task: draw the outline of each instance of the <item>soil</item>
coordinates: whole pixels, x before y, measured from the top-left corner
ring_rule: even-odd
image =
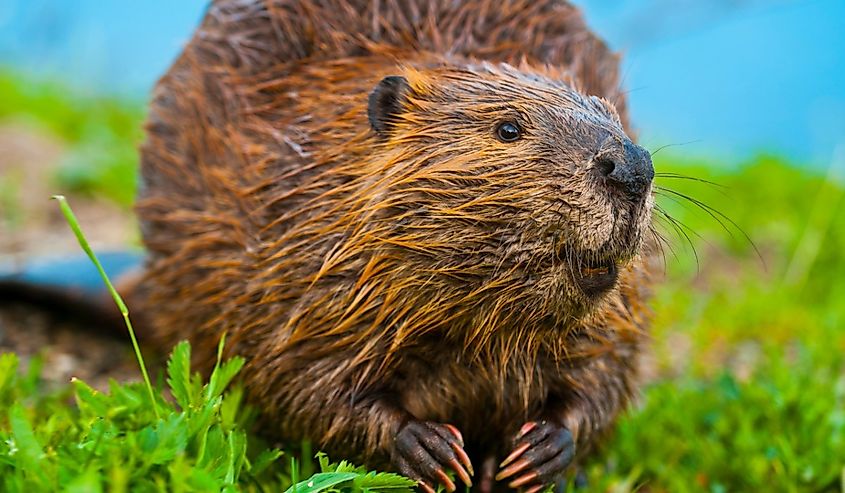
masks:
[[[51,385],[69,382],[71,378],[76,377],[101,390],[106,390],[110,377],[120,381],[140,380],[140,374],[128,339],[98,337],[87,328],[72,320],[66,320],[29,305],[21,304],[0,306],[0,352],[15,352],[21,360],[21,366],[25,371],[34,355],[43,358],[42,378]]]

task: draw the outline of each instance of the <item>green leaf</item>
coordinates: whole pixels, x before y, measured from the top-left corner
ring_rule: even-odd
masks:
[[[285,493],[292,493],[296,490],[296,493],[316,493],[340,484],[345,482],[352,481],[360,474],[351,472],[330,472],[328,473],[319,473],[312,476],[308,479],[300,482],[287,489]]]
[[[243,387],[239,386],[235,386],[229,390],[223,398],[220,407],[220,414],[221,424],[226,430],[231,429],[237,426],[237,420],[242,413],[244,407],[243,402]]]
[[[191,414],[188,423],[191,436],[192,435],[201,435],[207,432],[214,421],[218,418],[217,414],[219,410],[221,398],[219,397],[211,401],[205,403],[196,411]]]
[[[316,455],[321,472],[330,472],[330,470],[333,470],[329,458],[326,454],[322,452],[318,452]]]
[[[0,396],[1,396],[10,389],[12,384],[16,379],[16,374],[18,366],[18,357],[13,353],[4,353],[0,355]]]
[[[136,383],[122,384],[112,381],[110,384],[110,396],[113,408],[110,411],[110,416],[115,417],[124,413],[131,413],[133,419],[154,419],[148,414],[152,411],[152,407],[149,403],[149,395],[146,391],[145,387]]]
[[[236,356],[221,365],[214,370],[210,378],[209,384],[207,386],[206,399],[211,399],[220,395],[243,366],[244,362],[244,358]]]
[[[172,352],[167,364],[168,384],[174,397],[179,405],[183,410],[187,410],[194,401],[191,394],[191,372],[190,363],[191,353],[190,346],[186,340],[178,343]]]
[[[44,363],[44,359],[41,355],[37,355],[29,359],[28,368],[24,377],[24,378],[19,381],[19,387],[22,392],[29,394],[37,392],[41,383],[41,374]]]
[[[18,450],[21,466],[24,468],[25,474],[32,475],[42,487],[47,488],[49,481],[47,475],[47,468],[43,448],[36,438],[32,426],[27,418],[24,410],[20,403],[14,403],[10,409],[8,418],[11,430],[11,435]]]
[[[370,473],[359,475],[354,481],[356,489],[372,489],[398,491],[412,491],[418,482],[400,475],[391,473],[380,473],[370,472]]]
[[[253,475],[258,475],[275,462],[283,455],[283,451],[276,449],[270,450],[263,450],[253,462],[250,468],[250,473]]]
[[[95,417],[104,417],[108,415],[111,408],[111,403],[109,397],[97,391],[89,386],[81,380],[74,378],[72,384],[74,388],[76,401],[79,408],[83,415]]]
[[[93,468],[88,468],[73,480],[64,488],[64,492],[69,493],[99,493],[103,491],[100,471]]]
[[[203,451],[197,456],[197,465],[202,468],[216,475],[217,477],[222,478],[225,473],[226,462],[227,458],[227,448],[226,439],[220,427],[215,426],[208,429],[207,433],[205,434]]]
[[[246,438],[244,433],[239,431],[235,431],[228,434],[228,461],[226,474],[224,481],[228,484],[234,484],[236,479],[240,474],[246,452]]]
[[[188,479],[188,483],[193,491],[199,492],[221,490],[222,486],[217,479],[204,470],[196,468],[192,468]]]
[[[185,416],[181,414],[173,414],[166,419],[158,422],[155,426],[146,428],[141,431],[140,436],[145,453],[145,461],[150,464],[162,464],[172,460],[178,454],[184,453],[188,443],[187,430],[185,423]]]

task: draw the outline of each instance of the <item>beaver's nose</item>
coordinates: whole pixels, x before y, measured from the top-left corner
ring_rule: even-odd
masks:
[[[621,152],[612,153],[599,157],[596,161],[596,166],[600,174],[604,176],[609,183],[625,192],[633,198],[641,198],[648,188],[654,177],[654,171],[650,154],[647,150],[626,139],[622,144]]]

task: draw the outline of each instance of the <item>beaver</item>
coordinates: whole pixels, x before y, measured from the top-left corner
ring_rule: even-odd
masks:
[[[331,455],[404,474],[431,493],[438,484],[453,492],[456,480],[477,485],[482,491],[508,487],[532,493],[563,480],[635,394],[637,359],[648,335],[653,167],[649,153],[629,137],[624,97],[618,85],[618,58],[586,26],[577,8],[562,0],[214,0],[190,42],[154,90],[141,155],[141,184],[136,208],[148,257],[143,277],[132,290],[131,302],[161,345],[188,338],[199,369],[213,364],[220,335],[227,334],[225,352],[246,358],[243,373],[249,398],[261,411],[266,434],[291,443],[308,438]]]

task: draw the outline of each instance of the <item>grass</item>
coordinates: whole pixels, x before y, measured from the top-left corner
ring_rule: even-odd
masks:
[[[684,250],[668,263],[669,273],[657,294],[654,333],[654,364],[657,378],[646,387],[640,405],[623,421],[602,455],[589,466],[590,483],[595,491],[628,491],[637,487],[642,491],[698,492],[749,491],[843,491],[845,487],[845,312],[845,291],[840,280],[845,272],[845,229],[838,220],[845,211],[842,184],[771,158],[762,157],[740,168],[718,168],[688,165],[675,169],[689,175],[707,178],[726,185],[725,191],[695,183],[672,183],[675,188],[715,205],[749,232],[760,251],[761,259],[739,232],[726,233],[709,215],[670,203],[663,203],[702,237],[693,239],[700,256],[698,266]]]
[[[152,386],[125,304],[106,275],[65,198],[56,196],[62,211],[82,248],[96,266],[115,302],[123,315],[144,380],[144,384],[121,384],[110,381],[110,392],[101,394],[77,378],[73,380],[69,392],[75,399],[75,407],[67,406],[62,393],[43,395],[39,392],[37,363],[23,378],[18,374],[18,358],[11,353],[0,356],[0,408],[5,419],[0,430],[0,472],[4,491],[103,491],[104,487],[110,491],[282,491],[287,486],[291,492],[341,491],[346,492],[410,492],[415,483],[396,474],[369,472],[346,463],[330,464],[325,456],[318,456],[321,472],[297,482],[296,462],[292,462],[287,474],[274,467],[283,451],[257,447],[253,438],[251,449],[247,435],[252,421],[249,409],[242,404],[243,390],[240,386],[228,387],[244,364],[243,358],[235,357],[225,362],[221,361],[225,337],[219,341],[217,362],[206,384],[190,368],[190,345],[183,341],[174,348],[167,365],[167,390],[173,398],[167,398],[164,388]],[[29,407],[24,404],[34,396],[37,401]]]
[[[677,159],[660,153],[655,163],[659,173],[678,173],[717,182],[721,187],[664,175],[656,183],[715,206],[747,232],[757,249],[729,222],[724,229],[714,217],[683,200],[661,197],[658,203],[685,225],[695,252],[665,224],[674,253],[667,251],[667,273],[656,292],[653,352],[646,366],[651,377],[640,399],[599,452],[585,466],[590,491],[601,492],[812,492],[845,491],[845,282],[845,226],[845,190],[834,173],[815,172],[767,155],[733,166]],[[58,391],[45,391],[36,364],[23,372],[16,369],[16,356],[3,355],[0,367],[0,490],[17,491],[87,490],[220,490],[281,491],[298,482],[297,491],[331,490],[350,491],[407,489],[409,484],[394,476],[378,476],[342,463],[331,465],[325,457],[312,464],[307,453],[280,455],[252,433],[254,415],[243,403],[243,392],[235,376],[240,360],[222,362],[209,383],[188,372],[189,348],[183,344],[174,349],[165,379],[153,386],[113,383],[109,394],[99,394],[78,380]],[[87,114],[87,104],[111,110],[92,110],[90,126],[107,128],[118,149],[134,149],[140,115],[136,105],[90,100],[69,100],[48,90],[44,98],[61,108],[55,115],[38,92],[17,87],[11,93],[22,99],[0,110],[0,118],[35,119],[65,140],[71,148],[95,148],[103,142],[96,134],[68,128],[69,115]],[[85,190],[127,204],[132,198],[109,189],[133,180],[135,161],[118,153],[104,161],[126,163],[116,167],[120,180],[93,172]],[[0,78],[0,90],[7,90],[13,77]]]
[[[0,478],[0,490],[9,492],[190,491],[292,491],[295,483],[297,492],[408,492],[414,482],[393,474],[369,472],[345,463],[331,464],[325,456],[318,457],[319,472],[302,481],[297,481],[297,469],[281,459],[282,451],[264,447],[261,441],[249,435],[254,415],[244,404],[242,387],[231,384],[244,362],[239,357],[218,364],[208,382],[203,383],[198,375],[190,372],[190,346],[184,341],[175,347],[167,365],[167,390],[160,386],[152,389],[143,384],[123,384],[111,381],[109,393],[100,393],[79,380],[73,380],[68,388],[46,394],[42,393],[37,360],[23,375],[18,370],[18,358],[9,352],[0,356]]]

